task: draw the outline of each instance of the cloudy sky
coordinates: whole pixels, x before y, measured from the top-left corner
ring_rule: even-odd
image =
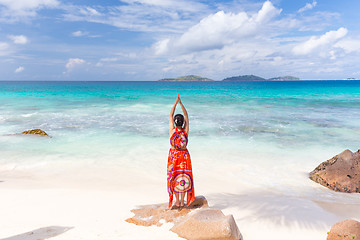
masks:
[[[110,0],[104,1],[86,0],[0,0],[0,80],[156,80],[167,77],[174,77],[193,74],[220,80],[226,77],[251,74],[267,78],[287,75],[291,75],[306,79],[342,79],[350,77],[360,78],[360,0],[273,0],[269,1],[247,0],[200,1],[190,0]]]

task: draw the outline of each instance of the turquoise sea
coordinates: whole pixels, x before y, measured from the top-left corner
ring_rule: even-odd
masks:
[[[329,201],[338,196],[321,187],[317,188],[308,181],[307,174],[322,162],[347,149],[357,151],[360,147],[360,81],[311,81],[267,82],[27,82],[0,82],[0,170],[20,169],[25,170],[58,164],[82,163],[97,166],[105,165],[138,171],[145,171],[156,177],[165,179],[167,155],[169,147],[168,124],[169,113],[178,92],[190,116],[189,150],[192,158],[196,183],[215,181],[208,185],[216,188],[216,183],[224,179],[254,188],[270,188],[280,192],[316,196],[328,196]],[[49,134],[52,138],[12,135],[33,128],[41,128]]]

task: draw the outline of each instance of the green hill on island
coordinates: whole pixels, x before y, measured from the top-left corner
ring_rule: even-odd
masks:
[[[268,79],[268,80],[273,81],[296,81],[301,80],[300,78],[291,76],[284,76],[282,77],[277,77]]]
[[[290,76],[275,77],[273,78],[267,79],[254,75],[241,75],[243,76],[239,76],[229,77],[222,80],[223,81],[297,81],[302,79],[296,77]]]
[[[263,81],[267,80],[258,76],[252,75],[241,75],[243,76],[239,76],[229,77],[222,80],[223,81]]]
[[[186,75],[188,76],[184,76],[175,78],[165,78],[157,81],[214,81],[208,78],[198,76],[194,75]]]

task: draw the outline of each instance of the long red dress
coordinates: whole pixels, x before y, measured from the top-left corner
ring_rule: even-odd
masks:
[[[178,130],[176,127],[174,132],[170,139],[170,143],[172,147],[169,151],[167,167],[167,181],[169,197],[169,207],[172,207],[173,195],[175,193],[187,193],[187,205],[194,201],[195,197],[193,179],[191,161],[189,152],[186,148],[188,141],[188,136],[184,130]]]

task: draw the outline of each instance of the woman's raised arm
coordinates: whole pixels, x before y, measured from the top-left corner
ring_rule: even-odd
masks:
[[[177,98],[171,110],[169,118],[169,135],[171,136],[174,132],[175,129],[174,124],[174,120],[173,118],[177,103],[180,101],[179,93],[177,96]]]
[[[180,96],[179,98],[179,103],[182,109],[184,116],[184,130],[186,133],[187,135],[189,131],[189,121],[188,114],[185,108],[180,99]]]

